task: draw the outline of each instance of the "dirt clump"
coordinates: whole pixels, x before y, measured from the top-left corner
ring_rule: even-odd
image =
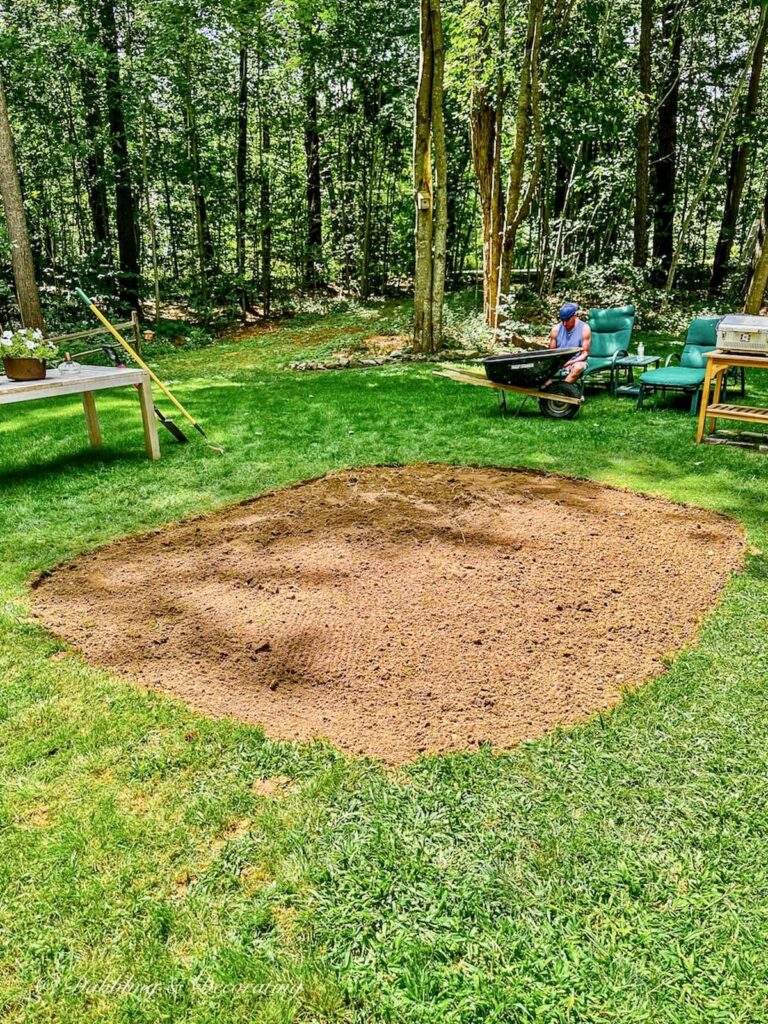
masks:
[[[699,623],[744,555],[744,538],[738,524],[722,515],[592,483],[526,471],[427,465],[348,470],[269,494],[203,518],[109,545],[41,577],[33,596],[37,613],[50,628],[96,663],[150,687],[177,695],[202,712],[260,724],[270,736],[303,741],[323,736],[345,751],[402,763],[424,752],[456,751],[487,742],[504,749],[614,705],[624,692],[663,671],[665,657],[693,640]]]

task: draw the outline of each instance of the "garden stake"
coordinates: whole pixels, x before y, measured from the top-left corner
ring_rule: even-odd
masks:
[[[222,454],[224,453],[224,449],[209,442],[206,433],[179,401],[175,397],[168,388],[142,359],[102,313],[95,304],[80,288],[76,288],[76,294],[83,301],[102,324],[106,328],[128,353],[135,363],[145,371],[167,397],[205,440],[208,447]]]

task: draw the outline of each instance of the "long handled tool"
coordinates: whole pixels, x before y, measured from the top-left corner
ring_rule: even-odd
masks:
[[[156,403],[153,403],[154,412],[158,421],[179,443],[183,444],[188,443],[189,439],[173,419],[166,417]],[[113,344],[105,344],[100,348],[113,365],[119,368],[123,368],[125,364],[120,358]],[[137,389],[141,386],[136,385]]]
[[[96,305],[81,289],[77,288],[76,293],[81,300],[128,353],[132,360],[144,370],[165,395],[190,423],[203,437],[210,448],[223,454],[223,449],[210,443],[204,430],[165,385],[135,351],[103,314]]]
[[[79,351],[75,353],[78,357],[99,353],[105,355],[112,365],[119,368],[124,368],[125,364],[118,354],[114,344],[105,343],[100,346],[89,349]],[[155,415],[161,425],[170,432],[179,443],[188,443],[188,438],[177,424],[171,419],[165,416],[158,406],[153,401],[153,407]],[[138,390],[142,387],[138,384],[134,386]],[[66,357],[69,358],[69,352]]]

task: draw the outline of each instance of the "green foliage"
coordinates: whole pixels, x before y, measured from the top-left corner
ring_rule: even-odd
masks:
[[[44,360],[52,360],[58,355],[58,348],[56,344],[43,337],[42,331],[30,328],[23,328],[14,332],[10,330],[3,331],[0,335],[0,356],[16,358],[30,358]]]
[[[705,292],[667,295],[664,290],[653,284],[654,274],[653,268],[646,272],[625,261],[616,260],[606,265],[593,265],[564,280],[561,285],[562,299],[573,299],[585,310],[595,307],[634,305],[637,313],[636,326],[641,329],[657,331],[680,336],[684,335],[693,316],[723,315],[728,309],[725,299],[721,305],[707,296]],[[550,312],[553,316],[556,312],[554,301]]]

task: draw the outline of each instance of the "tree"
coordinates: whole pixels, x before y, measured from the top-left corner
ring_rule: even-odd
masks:
[[[721,118],[721,126],[710,157],[708,165],[698,184],[685,212],[667,275],[666,290],[670,291],[674,281],[676,270],[686,238],[687,233],[706,190],[719,157],[727,130],[735,115],[739,99],[749,71],[754,65],[754,55],[757,49],[764,44],[764,33],[768,19],[768,6],[763,6],[756,35],[749,52],[744,70],[734,87],[727,111]]]
[[[320,153],[320,137],[318,121],[318,90],[315,48],[317,27],[313,10],[309,7],[300,11],[301,84],[303,112],[303,136],[305,156],[305,185],[307,226],[304,279],[305,287],[316,288],[322,277],[321,271],[323,238],[321,166]]]
[[[235,170],[237,215],[236,222],[236,257],[241,309],[245,315],[249,306],[248,293],[245,285],[246,265],[246,229],[248,198],[248,173],[247,168],[248,146],[248,78],[249,52],[245,33],[243,31],[239,53],[239,80],[237,114],[237,140]]]
[[[441,346],[447,234],[447,162],[443,114],[444,42],[439,0],[421,0],[420,17],[420,57],[419,78],[415,104],[413,172],[414,178],[416,260],[414,286],[414,348],[418,351],[434,351]],[[431,156],[434,147],[434,177]]]
[[[139,308],[139,269],[136,208],[133,192],[130,161],[124,112],[117,29],[113,0],[100,0],[99,14],[105,65],[105,84],[115,187],[116,226],[119,257],[118,293],[122,301],[137,309]]]
[[[759,315],[768,285],[768,190],[766,190],[755,246],[752,264],[752,271],[748,281],[745,297],[744,313]]]
[[[662,79],[656,126],[656,148],[652,171],[655,208],[654,217],[653,254],[666,272],[669,268],[673,258],[677,164],[678,160],[677,143],[677,124],[680,86],[680,66],[683,37],[683,24],[679,0],[665,0],[661,22],[661,42],[662,52],[667,62]]]
[[[745,184],[751,151],[754,146],[755,117],[760,97],[760,83],[768,33],[768,20],[763,18],[752,57],[749,85],[736,129],[736,137],[730,156],[725,203],[717,242],[715,248],[710,286],[710,293],[715,294],[723,284],[735,236],[739,212]]]
[[[25,327],[44,329],[44,323],[21,188],[16,160],[3,80],[0,73],[0,188],[11,249],[13,271],[22,323]]]
[[[650,132],[651,122],[649,108],[651,102],[652,74],[651,56],[654,0],[641,0],[641,15],[638,56],[640,98],[641,109],[637,127],[635,180],[634,245],[633,257],[635,266],[646,267],[648,254],[648,196],[650,153]]]
[[[517,232],[528,211],[538,180],[543,152],[541,126],[539,110],[539,55],[541,44],[544,4],[543,0],[529,0],[527,26],[522,67],[518,92],[514,144],[507,184],[500,260],[498,274],[497,303],[493,325],[499,326],[499,302],[505,299],[509,292],[511,269]],[[532,122],[534,127],[535,149],[535,160],[528,187],[524,195],[523,190],[526,150]]]
[[[494,91],[482,75],[482,68],[474,70],[470,96],[470,121],[472,158],[479,193],[482,227],[483,305],[485,322],[492,325],[498,304],[497,292],[499,281],[503,221],[501,153],[504,105],[504,82],[501,55],[505,46],[506,24],[506,0],[499,0],[497,9],[498,27],[498,51],[495,55],[496,70]],[[486,12],[478,32],[478,63],[486,66],[493,61],[493,49],[491,45],[489,19]]]

